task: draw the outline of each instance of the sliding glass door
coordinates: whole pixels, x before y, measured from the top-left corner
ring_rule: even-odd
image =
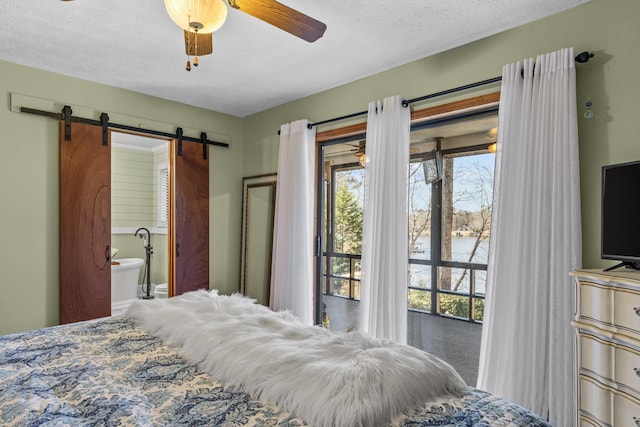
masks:
[[[410,268],[408,272],[408,305],[410,310],[481,323],[483,315],[487,257],[490,228],[494,158],[490,151],[495,145],[497,133],[497,107],[488,110],[451,114],[447,117],[423,122],[412,127],[410,151],[411,160],[407,183],[409,189],[408,220]],[[363,198],[366,155],[365,134],[319,143],[318,154],[322,167],[318,168],[318,240],[316,282],[318,322],[322,321],[332,329],[345,331],[359,327],[360,271],[360,257],[362,246],[362,220],[366,202]]]

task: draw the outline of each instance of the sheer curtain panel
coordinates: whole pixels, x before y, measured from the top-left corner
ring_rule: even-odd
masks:
[[[278,176],[276,190],[276,201],[274,221],[270,306],[274,311],[289,310],[307,324],[313,324],[313,291],[314,195],[315,127],[308,129],[308,120],[300,120],[295,122],[281,125],[278,166]]]
[[[499,120],[498,147],[494,183],[494,199],[487,279],[487,298],[481,346],[478,387],[518,403],[549,419],[554,426],[574,426],[575,408],[574,337],[571,325],[573,309],[573,283],[567,273],[581,266],[581,235],[575,71],[573,49],[563,49],[520,62],[503,67]]]
[[[408,229],[408,176],[409,154],[410,110],[402,105],[402,100],[398,95],[369,103],[366,136],[365,194],[364,200],[361,291],[361,328],[372,336],[406,344],[407,322]]]

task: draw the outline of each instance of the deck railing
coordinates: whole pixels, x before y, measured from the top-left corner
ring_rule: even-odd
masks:
[[[408,310],[423,312],[435,315],[450,317],[473,322],[482,322],[484,313],[484,292],[478,292],[478,272],[486,272],[487,264],[446,261],[440,261],[437,267],[436,279],[439,286],[433,286],[429,284],[434,280],[418,285],[408,284],[409,299],[408,304]],[[323,267],[323,293],[352,300],[359,300],[361,279],[360,272],[361,255],[335,252],[324,252]],[[432,269],[430,260],[409,258],[410,267],[422,265]],[[480,278],[483,282],[485,277]]]

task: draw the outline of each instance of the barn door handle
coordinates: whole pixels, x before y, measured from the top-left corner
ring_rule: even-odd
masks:
[[[105,257],[107,262],[111,261],[110,260],[110,247],[111,246],[107,245],[105,251]]]
[[[176,256],[180,256],[180,245],[178,242],[176,245]]]

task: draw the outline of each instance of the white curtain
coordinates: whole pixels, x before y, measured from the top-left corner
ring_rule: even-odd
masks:
[[[302,321],[308,324],[314,324],[313,300],[314,224],[314,195],[315,127],[308,129],[308,120],[300,120],[295,122],[281,125],[274,220],[270,306],[274,311],[289,310]]]
[[[366,134],[366,159],[361,271],[361,329],[374,337],[387,339],[400,343],[406,343],[407,337],[408,223],[407,215],[410,115],[409,108],[402,106],[402,100],[398,95],[369,103]]]
[[[503,69],[499,119],[499,128],[485,313],[482,335],[478,387],[520,404],[549,419],[555,426],[572,426],[575,418],[574,388],[575,384],[574,337],[571,324],[573,309],[573,282],[567,274],[581,264],[581,229],[574,55],[572,48],[541,55],[523,62],[505,65]]]

